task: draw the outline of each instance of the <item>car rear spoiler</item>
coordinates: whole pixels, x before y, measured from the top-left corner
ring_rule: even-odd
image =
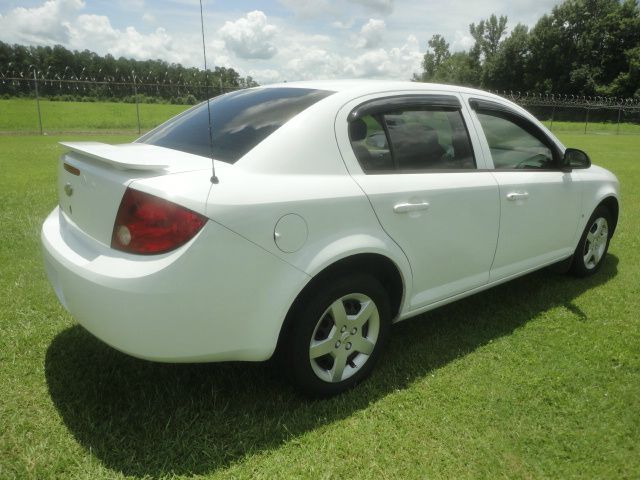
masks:
[[[72,151],[102,162],[107,163],[116,168],[122,170],[135,170],[154,171],[167,170],[171,165],[171,161],[163,162],[162,160],[167,157],[167,149],[151,145],[134,143],[119,145],[113,145],[97,142],[60,142],[60,145],[68,148]]]

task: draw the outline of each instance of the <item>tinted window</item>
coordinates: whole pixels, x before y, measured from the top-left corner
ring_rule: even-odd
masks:
[[[521,121],[511,119],[506,115],[499,112],[486,112],[477,112],[478,118],[483,128],[491,153],[495,169],[547,169],[555,167],[552,149],[540,139]]]
[[[381,118],[368,115],[361,118],[358,118],[349,123],[349,131],[352,148],[362,167],[365,172],[374,171],[382,171],[394,169],[394,163],[390,151],[385,130],[381,123]]]
[[[350,125],[350,136],[353,149],[364,171],[369,172],[390,170],[409,171],[465,169],[475,169],[475,163],[468,134],[459,109],[448,109],[431,108],[427,109],[398,111],[355,119]]]
[[[333,93],[328,91],[296,88],[267,88],[261,89],[242,90],[215,98],[210,101],[213,147],[213,158],[230,163],[235,162],[259,143],[293,117],[315,103]],[[207,102],[187,111],[141,137],[138,142],[169,148],[203,156],[211,156],[209,138]]]

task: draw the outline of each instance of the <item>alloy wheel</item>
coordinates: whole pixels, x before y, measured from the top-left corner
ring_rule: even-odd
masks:
[[[380,330],[380,315],[376,304],[369,296],[358,293],[351,293],[343,296],[332,303],[320,317],[314,329],[309,346],[309,357],[313,371],[317,377],[326,382],[335,383],[343,381],[352,376],[362,368],[374,350]]]
[[[608,223],[606,219],[602,217],[598,217],[593,223],[589,229],[585,240],[583,252],[583,259],[585,267],[589,270],[594,269],[600,262],[606,250],[608,238]]]

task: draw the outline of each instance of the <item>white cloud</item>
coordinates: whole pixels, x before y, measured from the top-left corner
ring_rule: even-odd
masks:
[[[455,51],[468,50],[474,45],[475,41],[471,35],[467,31],[463,31],[457,30],[454,38],[450,45],[450,50]]]
[[[419,71],[427,40],[439,32],[451,45],[451,51],[466,50],[473,44],[467,28],[470,22],[477,22],[493,13],[508,15],[510,29],[519,21],[531,25],[561,0],[488,0],[479,3],[468,0],[453,0],[440,9],[422,0],[279,0],[279,6],[269,2],[260,2],[262,11],[239,11],[245,3],[206,0],[205,7],[208,65],[231,67],[244,76],[250,75],[262,84],[285,80],[359,77],[407,79]],[[0,0],[0,40],[11,43],[47,45],[59,43],[69,48],[140,59],[157,58],[190,66],[202,67],[199,0],[177,0],[152,2],[143,0],[114,0],[110,2],[87,2],[83,0],[29,0],[40,4],[31,8],[12,8]]]
[[[385,14],[390,14],[394,10],[394,6],[395,0],[348,0],[354,3],[356,3],[364,6],[372,10]]]
[[[249,70],[246,74],[255,79],[259,78],[262,83],[266,84],[278,82],[283,80],[281,74],[278,70],[272,69],[263,69],[259,70]]]
[[[307,19],[314,18],[330,14],[334,14],[338,11],[333,4],[328,0],[279,0],[279,3],[295,13],[296,16]]]
[[[279,29],[276,26],[268,23],[266,15],[261,11],[256,10],[248,13],[245,17],[239,19],[234,22],[228,20],[218,32],[220,36],[225,42],[228,49],[235,53],[238,57],[248,59],[268,59],[273,57],[277,52],[277,48],[272,42]]]
[[[350,20],[346,22],[345,22],[337,20],[329,24],[334,28],[343,30],[346,29],[350,29],[354,26],[354,21]]]
[[[15,8],[2,17],[0,14],[0,37],[6,41],[19,43],[38,44],[44,44],[65,43],[68,39],[68,32],[62,20],[74,15],[86,5],[83,0],[48,0],[41,7],[27,8],[19,7]]]
[[[356,46],[360,48],[376,48],[381,44],[386,28],[385,20],[374,19],[370,19],[361,29],[357,39]]]
[[[401,47],[395,47],[388,49],[381,48],[367,52],[354,59],[352,62],[355,70],[355,76],[365,78],[387,78],[401,80],[406,80],[410,78],[414,72],[419,70],[423,54],[419,49],[418,41],[415,36],[409,36]]]
[[[81,15],[73,22],[63,22],[69,33],[68,46],[74,49],[85,49],[90,45],[92,50],[109,53],[116,57],[124,56],[139,59],[149,59],[162,58],[170,62],[183,62],[189,58],[184,55],[183,45],[175,42],[172,36],[168,34],[164,28],[158,28],[150,34],[143,34],[134,28],[130,26],[123,30],[116,29],[112,26],[108,17],[100,15]]]
[[[289,80],[329,79],[338,78],[385,78],[401,80],[409,79],[419,69],[423,54],[419,49],[418,40],[413,36],[409,36],[402,46],[387,49],[383,48],[373,49],[356,56],[346,56],[335,50],[297,44],[281,51],[281,55],[288,58],[278,77],[273,75],[267,80],[263,80],[258,71],[253,75],[257,80],[267,82]]]
[[[143,0],[118,0],[119,5],[124,9],[128,11],[133,10],[142,10],[145,6],[145,1]]]
[[[179,42],[162,27],[145,35],[130,25],[123,30],[114,28],[109,18],[103,15],[79,14],[85,7],[83,0],[48,0],[42,6],[28,9],[19,7],[12,10],[4,16],[0,16],[0,39],[12,42],[32,44],[62,44],[69,48],[81,50],[88,49],[102,54],[109,53],[116,57],[122,56],[140,59],[161,58],[170,62],[180,62],[190,64],[197,60],[192,49],[187,48],[184,36]],[[145,13],[146,20],[153,21],[153,15]],[[133,5],[133,8],[143,4],[142,0]]]
[[[304,47],[298,47],[299,52],[288,61],[285,65],[282,80],[306,80],[322,78],[334,78],[344,72],[345,68],[344,61],[341,56],[322,48],[312,47],[308,48]]]

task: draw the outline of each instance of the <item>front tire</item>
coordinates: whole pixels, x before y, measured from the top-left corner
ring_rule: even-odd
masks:
[[[571,270],[574,275],[581,277],[585,277],[596,273],[601,267],[607,253],[612,232],[613,220],[609,209],[600,204],[595,210],[589,220],[581,237],[578,245],[574,253]]]
[[[356,385],[370,374],[386,342],[390,326],[390,307],[387,293],[376,278],[366,274],[351,274],[320,285],[294,313],[291,329],[285,340],[286,360],[294,384],[306,393],[314,396],[325,397],[340,393]]]

